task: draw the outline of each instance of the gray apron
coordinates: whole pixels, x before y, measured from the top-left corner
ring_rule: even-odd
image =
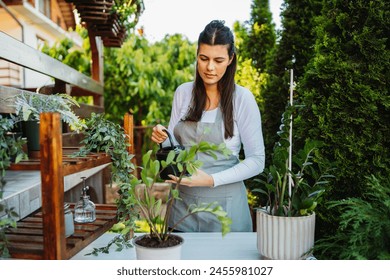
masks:
[[[252,222],[247,199],[246,189],[243,181],[219,186],[214,188],[202,187],[189,187],[181,185],[179,191],[181,200],[175,200],[171,213],[169,224],[171,227],[178,221],[187,214],[187,210],[190,205],[204,203],[218,202],[228,214],[232,220],[231,231],[236,232],[242,231],[247,232],[252,232]],[[218,110],[215,123],[208,123],[184,121],[180,121],[174,128],[174,134],[177,141],[186,148],[190,148],[194,142],[206,141],[210,143],[219,144],[224,142],[222,114],[219,107]],[[221,226],[217,218],[209,213],[199,213],[188,217],[174,229],[185,232],[221,232]],[[209,155],[202,153],[198,153],[197,158],[203,162],[201,169],[207,173],[212,174],[229,168],[237,164],[239,161],[237,157],[233,155],[227,158],[221,152],[214,152],[217,156],[217,161]]]

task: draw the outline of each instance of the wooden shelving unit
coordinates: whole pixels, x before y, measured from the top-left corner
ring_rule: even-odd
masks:
[[[38,210],[17,223],[17,228],[8,230],[7,238],[10,243],[8,247],[13,258],[22,259],[43,259],[44,253],[44,243],[43,220],[42,210]],[[75,223],[75,230],[74,234],[66,238],[66,248],[64,258],[68,260],[112,227],[112,225],[116,223],[116,205],[98,204],[96,207],[96,220],[92,223],[79,224]],[[75,204],[71,204],[71,208],[73,208]]]
[[[75,157],[74,153],[78,151],[79,148],[75,147],[63,147],[62,152],[62,162],[63,176],[69,175],[78,172],[111,162],[110,158],[107,154],[103,153],[91,153],[83,157]],[[24,170],[40,170],[41,166],[41,160],[37,158],[30,158],[30,159],[22,161],[16,164],[12,164],[9,170],[19,171]]]
[[[93,223],[83,224],[75,224],[75,234],[67,238],[65,236],[64,205],[64,176],[111,162],[109,156],[103,153],[91,154],[85,157],[79,157],[75,158],[71,156],[76,148],[67,149],[62,147],[62,137],[60,127],[61,123],[59,113],[42,113],[40,117],[40,160],[28,160],[12,166],[12,170],[40,170],[41,176],[42,208],[18,222],[17,228],[8,230],[7,238],[10,242],[8,247],[12,258],[58,260],[69,259],[109,229],[116,221],[116,205],[97,204],[97,219]]]

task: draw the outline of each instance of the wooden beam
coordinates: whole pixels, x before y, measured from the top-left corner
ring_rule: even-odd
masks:
[[[128,139],[130,146],[128,147],[128,151],[130,154],[134,154],[134,130],[133,115],[128,113],[127,112],[124,116],[124,128],[125,132],[129,137],[129,141]]]
[[[15,88],[11,87],[3,86],[0,85],[0,113],[15,113],[15,108],[12,106],[15,102],[15,98],[17,95],[22,93],[27,94],[32,94],[33,92]],[[80,107],[73,106],[74,113],[82,118],[86,118],[90,116],[92,112],[99,113],[103,113],[104,109],[103,107],[91,105],[80,103]]]
[[[104,108],[99,106],[90,105],[84,104],[80,104],[80,107],[73,106],[73,111],[74,109],[75,114],[81,118],[88,118],[91,116],[92,112],[99,114],[104,113]]]
[[[103,61],[103,57],[102,52],[103,54],[102,43],[100,37],[96,37],[96,36],[92,30],[88,29],[90,45],[91,49],[92,61],[92,70],[91,68],[92,75],[92,79],[99,82],[103,84],[104,80],[103,65],[104,67]],[[104,101],[102,96],[94,96],[94,105],[100,106],[104,106]]]
[[[104,88],[102,84],[88,77],[74,69],[47,55],[27,45],[0,31],[0,58],[43,74],[76,86],[95,94],[103,95]]]
[[[134,126],[133,115],[129,113],[126,113],[124,116],[124,125],[123,125],[125,133],[129,136],[128,142],[130,145],[128,148],[128,153],[134,155],[134,156],[132,159],[132,164],[133,162],[134,166],[137,166],[136,157],[135,158],[134,139]],[[135,175],[136,175],[136,168],[134,171]]]
[[[15,96],[23,92],[28,92],[19,89],[10,87],[2,86],[0,84],[0,112],[3,113],[15,113],[15,109],[13,106],[15,103]]]
[[[43,223],[44,241],[43,239],[44,253],[43,258],[49,260],[59,260],[64,259],[66,251],[64,219],[64,187],[62,167],[62,143],[60,113],[41,113],[40,118],[40,126],[41,182]]]

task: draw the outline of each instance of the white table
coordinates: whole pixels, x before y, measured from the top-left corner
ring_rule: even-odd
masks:
[[[184,240],[182,251],[182,260],[259,260],[261,258],[257,250],[256,232],[233,232],[222,237],[221,233],[180,233]],[[119,252],[115,251],[117,247],[114,245],[111,246],[109,255],[101,253],[97,256],[90,255],[85,256],[85,254],[92,252],[93,248],[98,248],[106,246],[115,236],[117,234],[109,233],[105,233],[73,257],[72,260],[135,260],[136,258],[134,248],[124,249]]]

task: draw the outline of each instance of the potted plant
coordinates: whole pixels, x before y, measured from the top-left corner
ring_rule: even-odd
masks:
[[[80,106],[70,95],[58,93],[60,94],[45,95],[36,93],[22,93],[16,96],[15,105],[14,103],[16,118],[15,116],[15,121],[22,121],[22,125],[24,133],[27,138],[27,144],[29,155],[34,157],[36,152],[40,150],[39,143],[39,125],[40,113],[45,112],[57,112],[61,114],[61,120],[65,123],[69,125],[71,129],[77,132],[86,127],[82,121],[73,111],[72,106]]]
[[[136,223],[142,217],[146,222],[150,231],[146,239],[157,241],[160,247],[167,246],[166,242],[175,238],[172,233],[176,225],[172,228],[168,228],[169,213],[175,199],[179,199],[179,192],[178,187],[183,176],[191,174],[203,164],[196,159],[196,153],[201,152],[213,154],[213,151],[221,150],[226,156],[231,152],[223,145],[218,146],[204,142],[195,145],[188,151],[182,150],[178,155],[174,150],[168,153],[166,160],[157,160],[154,151],[150,150],[142,157],[142,165],[135,169],[130,161],[133,156],[128,153],[125,145],[119,143],[125,143],[126,136],[120,126],[104,119],[103,115],[92,114],[91,118],[86,120],[87,128],[84,132],[86,136],[82,141],[84,145],[76,156],[95,150],[112,153],[114,163],[117,167],[113,173],[119,188],[119,198],[117,199],[118,215],[119,222],[113,226],[112,231],[121,233],[106,246],[99,248],[95,248],[88,255],[98,255],[98,253],[108,253],[110,246],[114,244],[121,250],[132,246],[131,242],[136,228]],[[231,220],[219,205],[214,203],[208,204],[194,205],[183,219],[200,212],[208,212],[216,216],[221,223],[221,231],[223,235],[230,231]],[[180,180],[177,184],[173,185],[165,183],[160,179],[160,175],[164,170],[175,164],[180,172],[179,176]],[[164,253],[162,255],[169,258],[175,258]],[[157,259],[161,257],[161,252],[159,257],[153,256],[152,258]],[[137,240],[133,242],[137,247]],[[137,173],[141,174],[138,179]],[[156,191],[160,194],[155,196]]]
[[[80,143],[83,145],[77,153],[75,153],[75,156],[83,156],[91,152],[104,152],[111,156],[112,162],[112,181],[126,183],[129,179],[129,175],[135,168],[132,162],[134,155],[128,154],[128,146],[130,145],[128,140],[129,136],[125,132],[123,127],[105,118],[104,114],[92,113],[90,117],[85,119],[85,128],[82,132],[84,136]]]
[[[127,151],[130,144],[128,140],[129,136],[126,133],[123,127],[105,118],[104,114],[100,114],[92,113],[90,117],[85,119],[86,128],[82,132],[84,136],[80,143],[83,145],[80,150],[72,155],[76,157],[83,156],[92,152],[104,152],[110,156],[111,160],[111,182],[110,187],[113,187],[114,182],[119,189],[119,197],[116,201],[118,215],[118,219],[128,225],[134,224],[134,217],[132,214],[132,209],[128,207],[124,202],[127,198],[128,194],[126,189],[120,189],[129,185],[132,174],[135,168],[132,160],[134,156]]]
[[[275,143],[272,155],[272,163],[264,170],[259,179],[254,179],[259,187],[252,191],[266,195],[266,202],[257,209],[256,217],[257,223],[257,244],[259,252],[263,257],[271,259],[302,259],[308,254],[314,245],[315,221],[315,209],[325,190],[325,186],[329,183],[328,178],[334,177],[326,172],[322,173],[318,150],[322,145],[320,141],[306,140],[304,148],[293,154],[291,149],[291,125],[293,106],[288,106],[283,115],[279,133],[280,140]]]
[[[21,137],[16,137],[12,134],[10,132],[13,128],[15,124],[13,120],[9,118],[6,118],[0,115],[0,214],[3,216],[0,216],[0,258],[5,257],[10,257],[9,252],[7,247],[8,243],[5,233],[6,229],[10,227],[16,228],[16,219],[18,215],[13,208],[9,208],[7,204],[3,199],[4,187],[6,183],[5,178],[6,169],[9,168],[12,162],[16,163],[28,157],[23,150],[22,146],[26,143]]]
[[[133,212],[138,214],[147,222],[149,229],[149,233],[137,236],[133,241],[138,259],[180,259],[180,248],[183,242],[182,237],[173,233],[177,225],[179,224],[189,216],[202,212],[208,212],[217,217],[221,224],[221,232],[223,236],[230,231],[231,220],[221,206],[216,203],[194,205],[189,208],[187,214],[176,224],[170,227],[168,226],[170,213],[175,200],[179,199],[179,188],[180,182],[185,174],[193,174],[197,168],[201,167],[202,163],[196,159],[197,152],[208,153],[213,155],[213,151],[221,149],[226,155],[230,151],[223,145],[219,146],[205,142],[201,142],[198,144],[194,145],[188,150],[181,150],[178,154],[174,151],[169,152],[166,160],[156,160],[152,150],[150,150],[142,157],[142,167],[140,167],[140,180],[136,176],[132,176],[130,182],[127,186],[123,186],[122,190],[127,190],[128,194],[124,202],[128,207],[133,209]],[[169,190],[165,196],[161,194],[158,198],[153,193],[155,187],[161,186],[160,174],[166,167],[175,164],[180,172],[177,184],[168,184]],[[128,228],[123,231],[128,233]]]

